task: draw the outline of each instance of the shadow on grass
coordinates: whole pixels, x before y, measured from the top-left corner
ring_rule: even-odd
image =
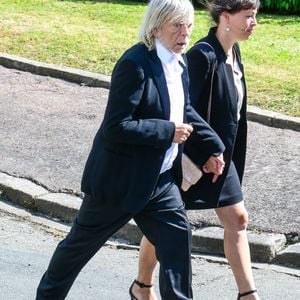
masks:
[[[290,16],[284,15],[286,16],[279,15],[275,15],[259,14],[258,17],[258,23],[261,24],[269,24],[288,25],[298,25],[300,28],[300,17],[298,16]]]
[[[135,5],[138,3],[142,4],[142,3],[146,4],[150,1],[148,0],[60,0],[58,1],[65,2],[73,2],[78,3],[76,2],[89,3],[103,3],[118,4],[131,5]],[[201,10],[205,9],[204,5],[195,0],[192,2],[194,6],[195,10]]]
[[[149,1],[147,0],[59,0],[60,2],[64,2],[81,3],[95,3],[93,4],[100,3],[118,4],[131,5],[135,5],[138,3],[143,3],[145,4]]]
[[[260,15],[259,13],[259,23],[263,24],[274,23],[281,24],[279,25],[295,24],[295,25],[300,23],[300,16],[296,15],[270,15],[266,14],[262,11]],[[117,4],[130,5],[143,4],[147,4],[149,0],[57,0],[61,2],[82,3],[102,3]],[[197,2],[199,1],[193,1],[194,6],[195,10],[205,10],[205,6],[202,5]]]

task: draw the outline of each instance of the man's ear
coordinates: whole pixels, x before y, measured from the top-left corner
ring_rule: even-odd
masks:
[[[156,28],[154,28],[153,31],[153,35],[155,38],[159,38],[159,30]]]

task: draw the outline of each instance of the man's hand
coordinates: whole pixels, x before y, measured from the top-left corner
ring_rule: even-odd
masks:
[[[175,132],[173,140],[173,143],[177,143],[180,144],[186,141],[192,132],[193,131],[193,127],[187,124],[177,124],[175,128]]]
[[[223,159],[223,155],[222,153],[219,157],[211,156],[210,157],[203,167],[203,171],[206,173],[213,173],[214,175],[212,181],[214,183],[216,182],[218,178],[223,172],[225,164]]]

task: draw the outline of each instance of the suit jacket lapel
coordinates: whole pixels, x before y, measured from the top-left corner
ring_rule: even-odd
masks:
[[[180,64],[183,69],[182,75],[181,75],[183,87],[184,95],[184,103],[185,107],[189,98],[189,83],[188,70],[186,66],[187,66],[187,60],[185,55],[182,55],[185,63],[185,65],[184,66],[181,62]],[[183,119],[185,123],[186,121],[186,109],[184,109],[183,112]]]
[[[170,118],[170,100],[168,91],[167,86],[167,84],[162,65],[160,60],[157,55],[155,50],[151,50],[153,51],[150,51],[150,65],[152,69],[154,77],[154,79],[160,95],[160,99],[162,106],[164,110],[164,115],[167,120],[171,119]]]

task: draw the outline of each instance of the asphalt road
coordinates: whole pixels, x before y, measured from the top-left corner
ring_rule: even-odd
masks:
[[[95,133],[102,119],[106,104],[108,89],[89,87],[76,84],[57,79],[5,68],[0,65],[0,105],[1,109],[0,128],[0,171],[16,176],[28,178],[46,187],[52,191],[67,191],[80,193],[80,182],[83,168]],[[299,236],[300,230],[300,171],[299,164],[300,142],[300,133],[296,131],[273,128],[249,121],[249,136],[247,164],[244,182],[245,201],[250,214],[250,229],[294,235]],[[192,223],[196,227],[202,224],[219,224],[212,210],[206,211],[188,212]]]
[[[10,300],[34,300],[36,288],[42,275],[57,244],[69,229],[66,225],[62,225],[9,206],[0,201],[0,281],[1,299]],[[94,256],[78,276],[67,298],[69,300],[83,299],[88,300],[129,300],[128,288],[136,275],[138,252],[135,248],[119,248],[118,243],[113,246],[106,245]],[[229,300],[236,299],[236,289],[231,271],[223,259],[210,256],[196,256],[192,259],[194,300]],[[298,270],[263,264],[254,264],[254,276],[262,300],[291,300],[300,299],[300,274]],[[158,294],[158,279],[156,275],[155,284],[156,291]]]

